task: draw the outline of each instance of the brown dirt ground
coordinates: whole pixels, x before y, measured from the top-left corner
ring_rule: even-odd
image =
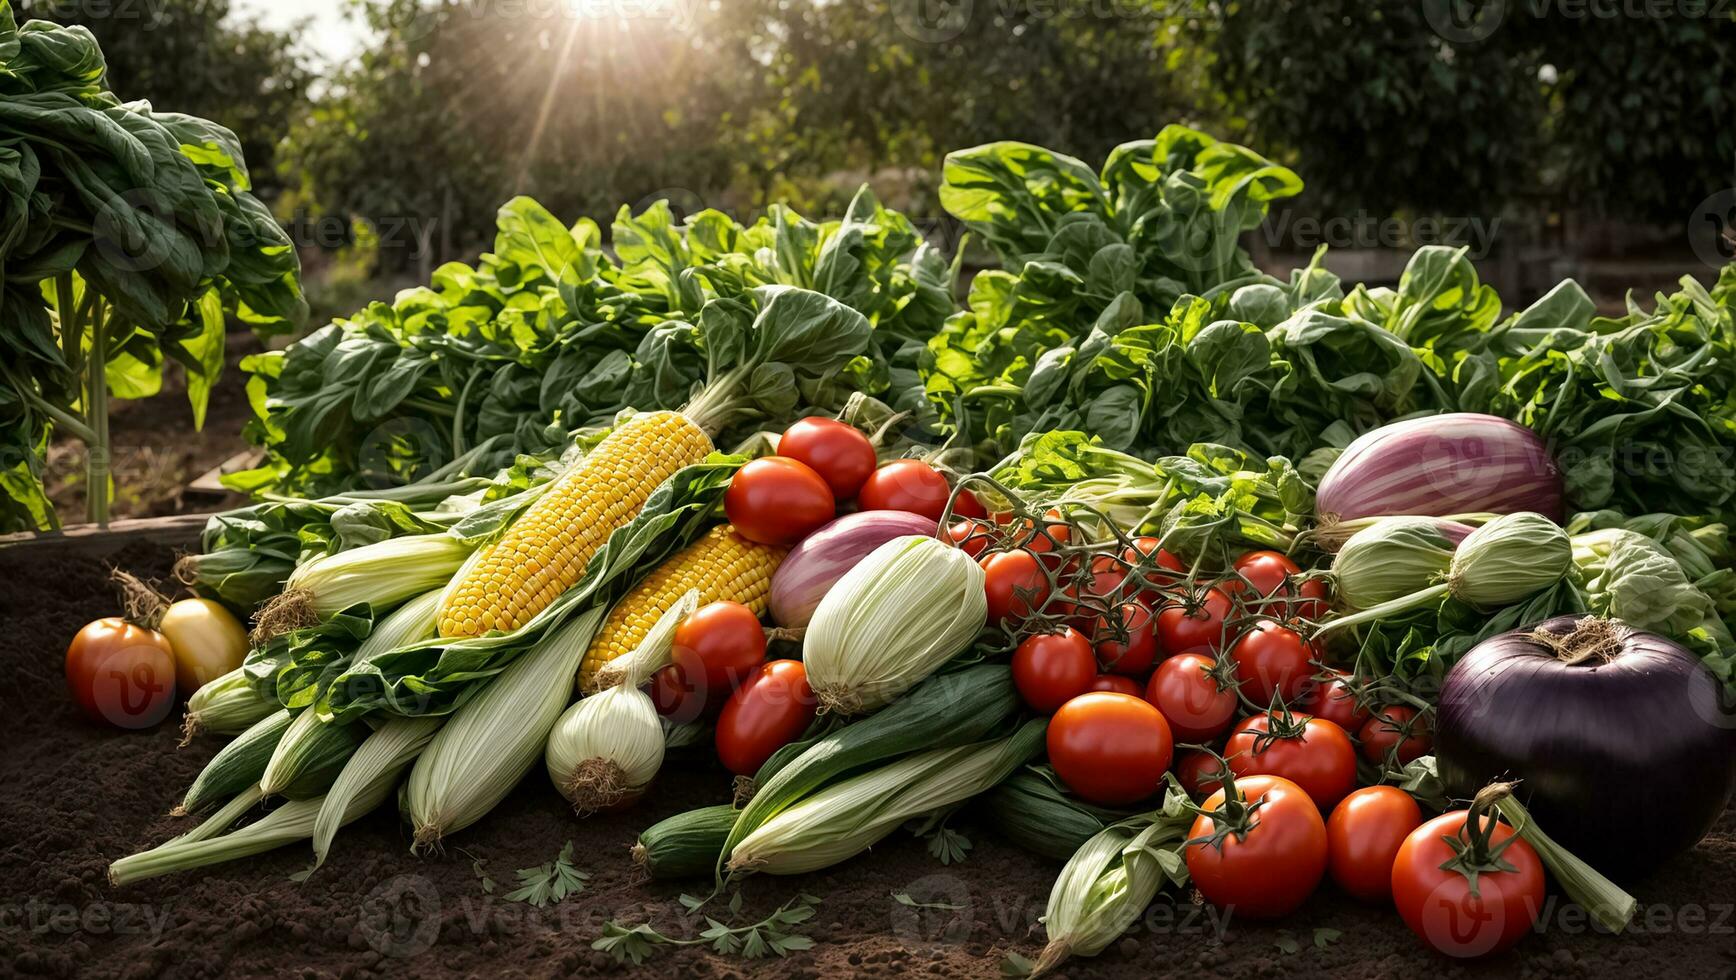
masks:
[[[916,839],[902,835],[828,872],[795,879],[756,878],[745,883],[743,915],[759,916],[801,891],[824,899],[807,927],[816,947],[781,961],[745,961],[693,947],[662,951],[638,970],[618,966],[590,946],[605,920],[650,921],[671,936],[696,933],[676,897],[702,885],[645,884],[635,874],[626,849],[643,826],[670,813],[726,799],[726,775],[701,755],[675,759],[647,800],[630,812],[578,821],[536,771],[484,822],[454,836],[444,856],[413,858],[407,832],[389,806],[342,831],[327,866],[301,885],[288,878],[309,863],[304,846],[291,846],[252,859],[115,889],[105,882],[108,862],[180,831],[166,813],[221,741],[208,736],[181,750],[173,722],[137,734],[99,729],[84,721],[64,692],[60,663],[65,641],[85,621],[116,612],[99,559],[60,557],[39,547],[0,552],[0,616],[6,624],[0,656],[11,682],[0,689],[0,976],[365,978],[385,975],[507,977],[602,974],[701,977],[866,975],[996,977],[1004,952],[1035,956],[1043,936],[1037,922],[1058,865],[1018,850],[967,818],[962,825],[976,844],[965,863],[943,868]],[[1096,959],[1075,961],[1062,972],[1070,976],[1236,978],[1260,976],[1405,977],[1729,977],[1736,974],[1736,810],[1692,853],[1676,859],[1635,890],[1644,905],[1633,934],[1619,938],[1593,933],[1575,909],[1553,900],[1539,933],[1503,955],[1472,964],[1427,953],[1390,910],[1357,904],[1326,886],[1296,917],[1273,926],[1232,921],[1221,934],[1203,908],[1161,898],[1141,924]],[[568,839],[590,880],[585,892],[545,911],[503,901],[516,869],[550,861]],[[156,545],[130,545],[112,559],[142,574],[165,577],[173,555]],[[961,911],[912,913],[890,895],[965,906]],[[501,886],[486,896],[472,870],[477,858]],[[1317,949],[1317,929],[1339,934]]]

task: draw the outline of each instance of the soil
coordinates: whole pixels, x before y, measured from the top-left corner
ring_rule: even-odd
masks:
[[[1040,915],[1059,864],[1019,851],[967,817],[959,825],[975,844],[964,863],[942,867],[916,838],[901,834],[829,872],[794,879],[756,878],[744,883],[739,921],[752,921],[803,892],[823,899],[803,930],[815,944],[782,960],[748,961],[697,945],[659,949],[641,968],[622,967],[590,946],[607,920],[651,924],[671,937],[698,935],[678,896],[705,885],[648,883],[636,874],[627,849],[639,830],[667,814],[727,799],[727,774],[698,754],[673,759],[650,796],[629,812],[577,820],[538,769],[487,819],[450,839],[443,855],[412,857],[408,832],[387,806],[342,831],[327,865],[302,884],[289,879],[309,864],[306,846],[294,845],[246,860],[113,889],[105,878],[109,861],[169,838],[186,825],[165,815],[222,740],[208,735],[181,749],[174,719],[146,732],[100,729],[84,721],[64,691],[60,663],[66,638],[90,619],[115,613],[102,559],[63,557],[37,547],[0,551],[0,662],[11,681],[0,692],[0,975],[193,978],[223,976],[362,978],[382,975],[508,977],[600,974],[697,977],[866,975],[993,978],[1008,951],[1034,958],[1041,944]],[[1694,852],[1674,859],[1635,889],[1643,908],[1630,936],[1594,932],[1579,911],[1553,895],[1539,931],[1505,954],[1470,964],[1428,953],[1389,909],[1359,904],[1325,886],[1297,916],[1273,925],[1221,919],[1204,907],[1162,897],[1140,924],[1095,959],[1072,961],[1063,975],[1130,977],[1729,977],[1736,973],[1736,813],[1732,811]],[[571,840],[575,864],[591,875],[583,892],[545,910],[505,900],[518,870],[549,862]],[[174,554],[158,544],[133,544],[109,559],[143,575],[166,578]],[[961,908],[913,910],[892,899],[894,894]],[[498,885],[486,894],[476,873],[478,863]],[[706,911],[728,919],[723,900]]]

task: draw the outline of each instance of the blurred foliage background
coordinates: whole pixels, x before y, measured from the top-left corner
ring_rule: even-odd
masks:
[[[1604,243],[1615,249],[1656,241],[1642,229],[1662,227],[1675,243],[1698,203],[1736,181],[1736,12],[1695,0],[1665,5],[1507,0],[571,0],[345,0],[359,38],[355,55],[335,64],[311,51],[297,30],[267,29],[223,0],[47,0],[21,4],[27,15],[86,24],[101,40],[117,92],[223,121],[240,132],[262,191],[305,247],[332,312],[365,297],[375,277],[424,277],[438,261],[473,254],[485,243],[497,205],[516,193],[531,193],[559,215],[607,220],[617,207],[669,196],[678,207],[718,206],[744,217],[773,199],[816,213],[835,213],[861,179],[944,237],[933,182],[948,149],[1013,137],[1056,147],[1096,164],[1113,145],[1186,121],[1290,163],[1309,184],[1291,214],[1501,218],[1506,229],[1623,228]]]

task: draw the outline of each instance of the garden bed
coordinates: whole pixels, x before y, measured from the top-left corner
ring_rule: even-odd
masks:
[[[591,946],[606,921],[650,922],[670,937],[696,935],[677,897],[707,883],[650,884],[637,874],[626,850],[640,830],[662,816],[725,799],[728,775],[701,753],[676,757],[648,798],[630,812],[578,820],[538,771],[481,823],[452,837],[444,854],[415,858],[394,807],[383,807],[340,834],[328,864],[303,884],[289,879],[310,861],[305,845],[116,890],[105,882],[108,862],[179,833],[186,825],[165,815],[223,740],[206,736],[181,749],[176,724],[125,734],[87,724],[64,692],[60,662],[65,642],[83,622],[116,612],[105,578],[109,561],[166,580],[175,549],[161,540],[134,539],[111,554],[42,544],[0,550],[0,607],[10,628],[0,651],[13,682],[1,690],[0,831],[0,962],[20,973],[67,976],[533,976],[628,971]],[[1736,969],[1736,926],[1730,882],[1736,879],[1735,809],[1700,845],[1633,889],[1642,904],[1630,936],[1596,934],[1580,911],[1553,894],[1538,933],[1503,955],[1471,965],[1426,952],[1390,909],[1358,904],[1327,887],[1281,924],[1224,923],[1205,907],[1160,901],[1101,957],[1064,966],[1069,975],[1308,976],[1726,976]],[[968,817],[959,824],[975,845],[964,863],[943,867],[914,836],[902,835],[829,871],[793,879],[755,878],[744,884],[740,921],[753,921],[801,892],[821,898],[814,917],[799,927],[815,945],[780,962],[751,962],[696,947],[657,949],[635,976],[837,975],[995,976],[1007,951],[1033,957],[1041,944],[1040,916],[1059,863],[1023,853]],[[591,876],[583,892],[544,910],[508,900],[517,869],[549,862],[570,839],[574,864]],[[892,895],[961,909],[911,909]],[[487,895],[476,873],[477,860],[498,885]]]

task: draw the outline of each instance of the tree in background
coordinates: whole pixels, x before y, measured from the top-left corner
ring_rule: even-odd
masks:
[[[292,32],[280,32],[233,13],[230,0],[151,0],[144,2],[81,3],[76,0],[23,0],[18,5],[19,17],[82,25],[93,33],[107,59],[109,84],[130,99],[150,100],[156,108],[217,120],[237,134],[259,191],[268,198],[275,196],[273,159],[288,120],[299,117],[306,108],[312,71]]]

